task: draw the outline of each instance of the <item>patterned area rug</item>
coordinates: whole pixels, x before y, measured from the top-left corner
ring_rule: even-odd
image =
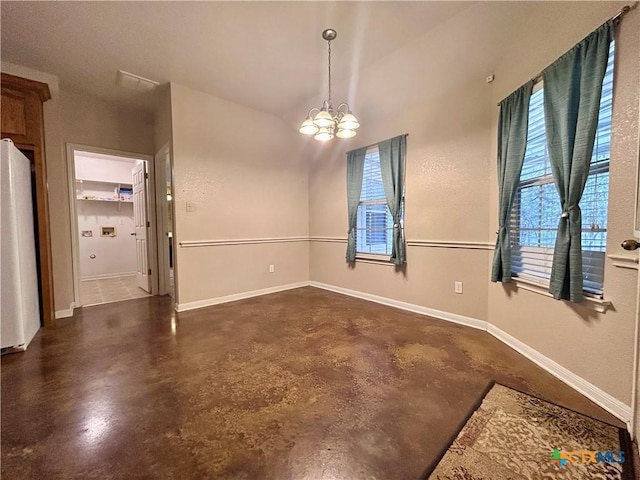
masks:
[[[485,397],[480,406],[469,419],[428,478],[432,480],[468,480],[577,479],[633,479],[631,450],[626,431],[575,412],[503,386],[495,384]]]

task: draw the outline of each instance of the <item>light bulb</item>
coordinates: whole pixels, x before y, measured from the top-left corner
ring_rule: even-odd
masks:
[[[353,130],[357,129],[360,125],[358,121],[354,115],[350,113],[348,113],[343,116],[338,125],[339,128],[347,130]]]
[[[357,133],[353,130],[349,129],[344,129],[340,128],[336,134],[337,137],[342,138],[350,138],[355,136],[356,134]]]
[[[299,132],[304,134],[311,135],[312,135],[318,132],[319,128],[313,121],[310,117],[306,117],[308,118],[300,125]]]
[[[313,121],[314,124],[321,128],[325,128],[334,125],[335,121],[333,117],[330,113],[325,110],[321,110],[315,117]]]
[[[319,129],[318,133],[315,134],[314,138],[319,141],[326,141],[331,140],[334,136],[332,131],[328,128],[324,127]]]

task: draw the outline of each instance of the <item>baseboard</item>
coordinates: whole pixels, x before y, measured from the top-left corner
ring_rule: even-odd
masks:
[[[175,311],[180,312],[225,303],[269,294],[302,287],[309,286],[309,282],[304,281],[294,283],[276,286],[258,290],[243,292],[235,294],[196,301],[178,304],[175,305]]]
[[[313,281],[308,284],[315,287],[393,307],[487,331],[496,338],[515,350],[607,411],[629,425],[631,417],[631,407],[622,402],[524,343],[486,321],[447,312],[437,310],[388,298]]]
[[[55,311],[55,319],[68,318],[73,316],[73,314],[75,306],[73,302],[72,302],[69,307],[68,309]]]
[[[625,404],[561,365],[514,337],[495,326],[489,323],[487,331],[492,335],[568,385],[585,396],[598,405],[629,425],[631,417],[631,407]]]
[[[367,293],[361,292],[319,282],[311,281],[309,285],[315,287],[370,301],[381,304],[416,313],[444,320],[482,330],[486,330],[487,322],[470,317],[438,310],[392,299]]]
[[[135,276],[137,272],[124,272],[120,273],[114,273],[108,274],[92,275],[84,276],[80,278],[80,281],[95,280],[113,278],[122,277]]]

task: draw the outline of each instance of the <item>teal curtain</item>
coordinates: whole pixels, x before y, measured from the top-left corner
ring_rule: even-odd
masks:
[[[607,64],[609,48],[613,33],[613,21],[608,21],[543,71],[546,133],[550,161],[563,212],[558,225],[549,289],[554,298],[580,302],[583,298],[583,282],[581,237],[582,221],[579,203],[588,177],[597,126],[602,86]]]
[[[356,254],[356,241],[357,211],[361,193],[364,167],[364,161],[366,153],[366,147],[347,152],[347,191],[348,213],[348,240],[346,258],[347,262],[354,262]]]
[[[515,194],[517,189],[523,164],[527,141],[529,104],[533,86],[533,81],[529,81],[501,102],[498,129],[498,156],[499,212],[499,225],[494,253],[491,278],[491,282],[509,282],[511,278],[511,250],[509,226],[510,217]]]
[[[400,265],[406,263],[406,250],[403,225],[401,221],[402,213],[402,201],[404,193],[404,188],[406,141],[406,134],[391,139],[380,142],[378,145],[382,182],[388,207],[393,218],[392,249],[390,260],[393,264]]]

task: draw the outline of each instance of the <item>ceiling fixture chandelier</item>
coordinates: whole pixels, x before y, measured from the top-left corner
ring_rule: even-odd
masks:
[[[331,41],[337,37],[337,32],[332,29],[327,29],[322,32],[322,38],[328,42],[328,100],[325,100],[321,109],[313,108],[310,110],[306,119],[301,125],[299,131],[304,134],[309,135],[314,135],[315,140],[326,141],[330,140],[336,136],[340,138],[350,138],[356,135],[356,130],[360,125],[358,121],[351,111],[347,103],[341,103],[336,110],[334,115],[331,97]]]

